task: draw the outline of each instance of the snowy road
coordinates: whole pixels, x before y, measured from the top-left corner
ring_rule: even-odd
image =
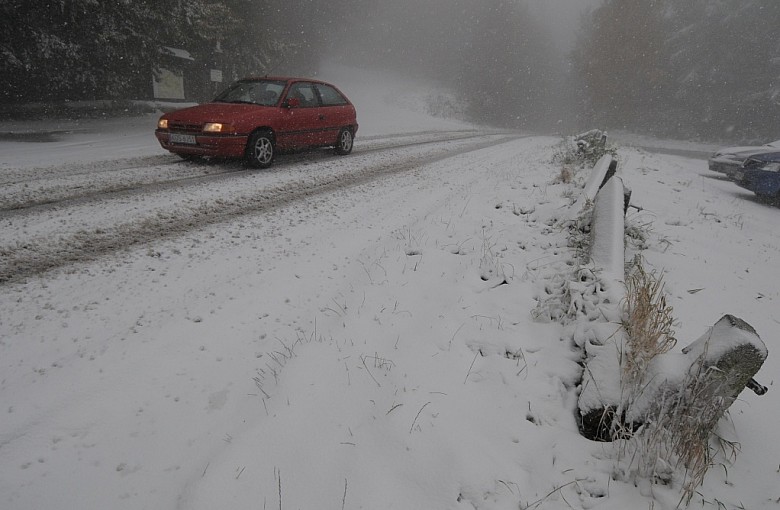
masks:
[[[86,167],[76,165],[42,171],[27,169],[6,172],[0,198],[0,217],[4,230],[1,246],[0,282],[24,278],[62,265],[86,260],[158,238],[180,235],[194,229],[262,211],[268,211],[320,193],[331,193],[397,173],[412,171],[430,163],[511,140],[518,135],[438,132],[396,137],[378,137],[356,146],[355,153],[347,158],[335,158],[328,152],[321,151],[284,157],[269,171],[246,170],[237,162],[192,164],[180,161],[174,156],[160,156],[103,162]]]
[[[165,185],[182,185],[187,181],[206,181],[220,175],[229,176],[238,172],[242,167],[241,162],[222,162],[189,164],[172,155],[156,155],[129,159],[105,160],[86,164],[82,162],[45,167],[31,167],[5,168],[0,176],[0,213],[70,200],[88,199],[97,195],[127,191],[142,191]],[[359,140],[355,147],[354,154],[363,154],[391,149],[411,148],[443,142],[477,138],[485,135],[475,131],[457,131],[453,132],[427,132],[390,136],[375,136],[365,141]],[[283,156],[276,162],[276,167],[283,167],[306,160],[317,160],[316,153],[310,152]]]

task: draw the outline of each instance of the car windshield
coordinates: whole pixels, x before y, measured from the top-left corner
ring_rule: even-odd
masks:
[[[264,106],[272,106],[276,105],[283,90],[285,85],[285,81],[259,80],[246,80],[237,82],[214,99],[214,102],[241,103],[254,104]]]

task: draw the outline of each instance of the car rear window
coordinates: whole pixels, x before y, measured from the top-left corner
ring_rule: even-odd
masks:
[[[316,86],[319,92],[323,106],[331,106],[344,105],[348,103],[345,97],[340,94],[334,87],[323,84],[317,84]]]

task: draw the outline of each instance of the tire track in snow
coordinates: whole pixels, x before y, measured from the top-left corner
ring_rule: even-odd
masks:
[[[521,135],[506,135],[488,141],[480,140],[454,150],[446,147],[432,154],[413,155],[389,162],[380,161],[368,164],[357,171],[325,178],[304,178],[278,186],[259,190],[255,193],[231,198],[217,197],[195,205],[180,207],[138,220],[117,224],[108,228],[97,228],[90,231],[82,230],[69,235],[19,241],[13,245],[0,248],[0,284],[22,281],[31,276],[77,263],[92,261],[111,253],[139,246],[156,240],[175,237],[196,229],[230,221],[241,216],[268,212],[317,195],[329,193],[368,183],[375,180],[415,170],[424,166],[471,152],[488,148],[517,139]]]
[[[241,162],[228,161],[219,165],[207,162],[192,164],[169,155],[96,163],[85,166],[70,165],[59,172],[57,167],[25,170],[23,174],[34,174],[34,177],[10,176],[0,177],[0,184],[5,185],[0,195],[0,219],[9,215],[26,214],[47,208],[83,204],[105,199],[108,194],[120,197],[181,186],[196,185],[206,182],[255,174],[258,170],[245,168]],[[363,154],[396,148],[411,147],[480,137],[486,134],[475,131],[459,131],[455,132],[423,132],[410,135],[395,135],[371,138],[369,142],[354,149],[354,154]],[[285,161],[277,161],[275,168],[284,168],[303,160],[319,150],[284,156]],[[139,175],[133,175],[132,171],[138,171]],[[403,141],[405,137],[412,141]]]

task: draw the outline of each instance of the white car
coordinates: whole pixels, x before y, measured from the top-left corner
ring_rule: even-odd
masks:
[[[734,174],[738,171],[743,162],[750,157],[761,154],[780,151],[780,139],[761,146],[726,147],[718,150],[709,159],[708,164],[710,170],[725,174],[730,178],[734,178]]]

